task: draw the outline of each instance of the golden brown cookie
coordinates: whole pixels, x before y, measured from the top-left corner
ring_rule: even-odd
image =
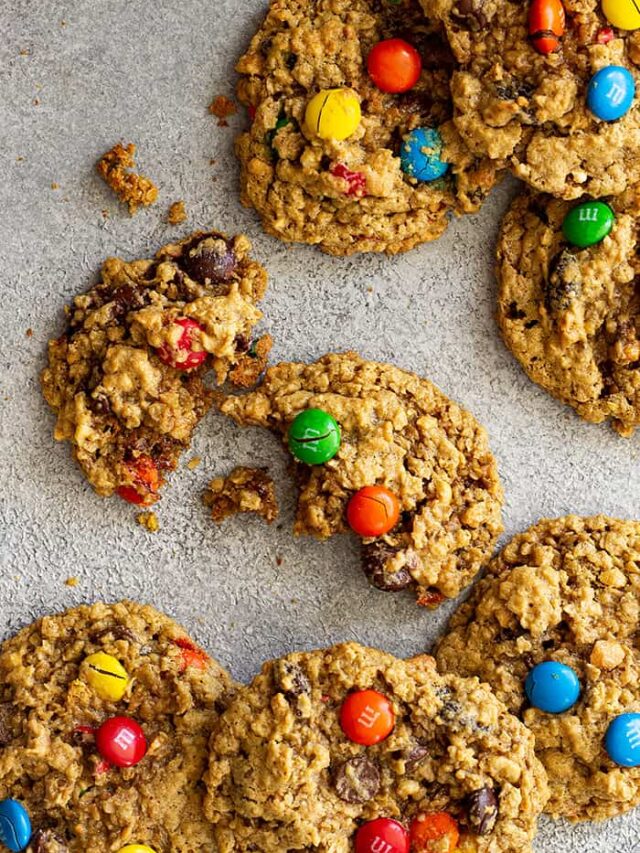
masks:
[[[201,778],[207,761],[207,740],[233,686],[229,675],[190,640],[182,628],[150,606],[125,602],[80,607],[59,615],[45,617],[4,643],[0,651],[0,799],[11,797],[24,804],[33,825],[32,853],[106,853],[134,843],[147,845],[159,853],[186,853],[214,849],[212,828],[204,818]],[[149,750],[140,763],[128,769],[107,764],[97,750],[95,729],[114,716],[127,716],[142,726]],[[85,659],[99,652],[113,657],[124,669],[120,700],[103,698],[105,686],[92,680],[110,667],[102,658],[93,663]]]
[[[427,14],[444,23],[452,50],[461,67],[452,77],[452,92],[455,105],[454,124],[469,147],[478,155],[508,160],[514,173],[537,189],[570,200],[586,193],[596,196],[623,192],[628,183],[640,180],[640,109],[637,98],[625,116],[612,122],[597,117],[587,106],[587,91],[594,74],[611,65],[629,70],[636,84],[640,79],[640,33],[611,28],[597,0],[562,0],[566,23],[557,51],[545,55],[535,48],[536,39],[531,37],[547,28],[542,24],[531,31],[528,21],[531,3],[519,0],[421,0]],[[614,102],[620,97],[612,92]]]
[[[213,479],[204,494],[203,501],[210,510],[213,521],[220,523],[230,516],[240,513],[254,513],[262,517],[269,525],[279,516],[279,510],[273,481],[266,468],[256,469],[238,465],[228,476]]]
[[[451,124],[450,77],[454,62],[439,27],[426,20],[417,0],[273,0],[266,18],[237,67],[241,77],[237,94],[253,116],[252,126],[238,138],[236,148],[241,165],[242,201],[257,210],[266,231],[283,240],[315,244],[331,254],[347,255],[359,252],[401,252],[442,235],[451,215],[476,211],[496,181],[496,165],[471,154]],[[369,51],[381,40],[400,37],[416,48],[422,57],[423,71],[417,86],[401,94],[385,94],[373,84],[366,67]],[[322,139],[304,122],[307,105],[319,92],[344,87],[357,94],[363,118],[357,130],[346,140]],[[445,178],[422,184],[401,171],[400,151],[406,137],[414,128],[437,128],[444,143],[444,159],[451,165]]]
[[[603,742],[609,726],[616,715],[640,712],[640,652],[637,637],[640,604],[640,522],[615,520],[602,516],[590,518],[568,517],[542,521],[513,539],[489,566],[489,575],[477,584],[470,599],[453,615],[446,635],[439,641],[436,658],[442,671],[477,677],[488,683],[513,714],[518,714],[535,735],[537,752],[548,773],[551,795],[546,811],[572,820],[603,819],[622,813],[640,804],[640,768],[620,767],[610,759]],[[555,660],[572,668],[580,680],[581,694],[577,703],[563,713],[547,713],[529,704],[523,685],[534,665]]]
[[[608,420],[620,434],[630,436],[640,421],[640,303],[636,286],[640,265],[637,255],[638,227],[640,212],[640,185],[635,185],[620,196],[607,200],[615,215],[614,227],[601,242],[583,249],[571,245],[563,234],[563,221],[574,205],[527,191],[515,199],[502,224],[498,247],[498,322],[506,343],[532,380],[575,409],[582,418],[596,423]],[[586,200],[583,227],[593,215],[594,202]]]
[[[533,737],[480,682],[437,674],[432,657],[422,656],[405,662],[385,653],[351,643],[324,650],[298,653],[265,664],[253,682],[236,695],[211,739],[211,757],[207,780],[206,814],[213,821],[220,853],[251,850],[272,853],[298,850],[348,852],[354,849],[354,835],[360,826],[378,818],[393,820],[408,828],[420,816],[448,831],[436,842],[449,851],[448,840],[461,839],[455,849],[465,853],[529,852],[538,816],[547,797],[546,777],[534,755]]]
[[[176,467],[181,452],[188,446],[194,429],[211,404],[211,394],[203,380],[211,369],[219,383],[237,376],[241,385],[246,385],[249,374],[257,381],[253,363],[264,365],[271,338],[251,346],[252,329],[263,316],[256,306],[265,293],[267,276],[263,268],[249,256],[251,245],[245,236],[229,238],[216,232],[198,232],[178,243],[161,248],[154,259],[129,262],[110,257],[103,266],[99,283],[83,295],[76,297],[67,311],[67,330],[49,344],[49,362],[41,377],[44,396],[57,415],[54,438],[71,442],[74,456],[94,489],[101,495],[119,494],[128,501],[146,505],[154,502],[168,472]]]
[[[255,391],[243,396],[229,396],[221,402],[220,410],[240,424],[268,427],[286,439],[291,422],[306,409],[321,409],[336,418],[341,431],[341,446],[336,456],[321,466],[296,463],[295,472],[299,493],[295,532],[325,539],[349,529],[345,516],[347,505],[355,492],[366,486],[384,486],[397,496],[401,514],[397,525],[384,536],[363,538],[362,567],[374,586],[387,591],[414,588],[420,604],[434,608],[466,587],[490,556],[501,529],[502,488],[485,431],[470,414],[448,399],[431,382],[394,366],[366,361],[355,353],[329,354],[313,364],[282,363],[267,370],[263,383]]]

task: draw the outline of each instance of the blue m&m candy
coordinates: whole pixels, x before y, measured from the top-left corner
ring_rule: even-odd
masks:
[[[31,822],[28,813],[20,803],[12,799],[0,800],[0,842],[15,853],[19,853],[28,847],[32,834]]]
[[[612,761],[619,765],[627,767],[635,767],[640,766],[640,713],[625,713],[614,718],[608,727],[605,737],[605,748]]]
[[[525,692],[532,706],[547,713],[563,713],[573,706],[577,701],[580,695],[580,682],[574,670],[568,666],[555,661],[548,661],[537,665],[530,672],[525,683]]]
[[[401,147],[401,167],[403,172],[409,176],[421,182],[432,182],[442,177],[448,170],[450,164],[442,160],[443,141],[439,131],[433,128],[418,128],[410,133],[403,141]]]
[[[627,113],[631,106],[635,96],[635,82],[633,77],[627,69],[621,66],[608,66],[597,72],[590,81],[587,92],[587,106],[595,116],[605,121],[614,121],[619,119]]]

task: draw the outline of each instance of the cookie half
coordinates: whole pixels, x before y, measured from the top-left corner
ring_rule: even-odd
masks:
[[[604,98],[604,112],[631,96],[640,79],[640,33],[612,28],[602,11],[600,0],[535,0],[543,14],[552,15],[559,6],[566,21],[559,39],[543,24],[529,26],[532,3],[507,0],[422,0],[426,13],[443,23],[454,54],[461,67],[452,77],[452,92],[455,105],[455,125],[468,146],[478,155],[508,160],[514,173],[540,191],[570,200],[586,193],[596,196],[622,192],[628,184],[640,180],[640,107],[635,96],[629,110],[617,121],[599,117],[586,105],[590,86],[596,73],[609,69],[597,82],[599,102]],[[543,54],[537,48],[547,35],[555,42],[551,53]]]
[[[466,587],[490,556],[500,531],[503,494],[494,457],[490,452],[486,432],[470,414],[451,401],[429,381],[393,366],[367,361],[354,353],[330,354],[311,364],[283,363],[269,369],[262,384],[249,395],[228,397],[221,402],[220,410],[240,424],[266,426],[287,439],[293,419],[309,409],[319,409],[337,422],[341,436],[338,454],[324,464],[294,463],[299,493],[295,532],[324,539],[350,529],[346,518],[351,499],[364,487],[379,486],[395,495],[399,516],[393,528],[383,535],[362,537],[362,567],[374,586],[387,591],[414,588],[420,604],[434,608]]]
[[[454,62],[439,25],[426,20],[417,0],[273,0],[266,18],[237,67],[241,77],[237,93],[253,117],[251,128],[238,138],[236,148],[241,165],[242,201],[257,210],[267,232],[283,240],[315,244],[336,256],[360,252],[403,252],[443,234],[451,215],[476,211],[496,181],[496,165],[485,158],[472,155],[450,122],[452,111],[449,82]],[[401,94],[387,94],[375,86],[367,70],[367,58],[372,48],[382,40],[400,38],[419,51],[423,70],[417,85]],[[321,139],[305,121],[308,103],[321,92],[344,89],[358,100],[363,118],[357,128],[346,140]],[[402,171],[400,153],[409,133],[418,128],[436,129],[444,145],[442,159],[449,164],[446,176],[424,184]]]
[[[587,199],[575,205],[528,191],[515,199],[502,224],[498,247],[498,322],[505,341],[532,380],[575,409],[586,420],[597,423],[608,420],[621,435],[631,435],[640,421],[640,307],[635,280],[640,270],[637,251],[640,204],[640,187],[636,185],[617,197],[598,202]],[[563,232],[563,223],[570,214],[569,234],[577,229],[583,239],[595,239],[595,232],[613,219],[613,224],[604,239],[583,249],[571,244]]]
[[[529,851],[538,816],[547,796],[545,773],[534,755],[533,737],[479,681],[437,674],[433,659],[425,655],[405,662],[385,653],[351,643],[324,650],[298,653],[265,664],[253,682],[237,694],[212,737],[205,812],[214,823],[220,853],[235,851],[352,851],[357,830],[377,818],[384,839],[384,821],[392,820],[416,832],[414,823],[419,816],[442,831],[432,836],[432,848],[485,853]],[[372,731],[385,739],[370,744]],[[370,849],[386,850],[381,841]]]
[[[254,384],[265,364],[270,340],[264,338],[252,349],[252,330],[263,316],[256,306],[266,291],[267,272],[249,256],[251,246],[245,236],[230,238],[216,232],[198,232],[178,243],[164,246],[153,259],[128,262],[112,257],[103,264],[99,284],[75,299],[67,311],[67,328],[59,338],[50,341],[48,367],[41,373],[44,396],[57,415],[54,438],[71,443],[74,457],[97,494],[108,496],[116,492],[133,503],[148,505],[156,501],[167,473],[176,467],[180,454],[189,444],[194,429],[211,404],[211,393],[202,379],[212,369],[219,384],[228,378],[243,386]]]
[[[14,798],[28,810],[34,833],[30,848],[36,853],[104,853],[131,844],[146,845],[158,852],[187,853],[214,848],[212,829],[204,818],[201,779],[207,761],[207,740],[233,686],[228,674],[191,641],[183,629],[153,608],[126,601],[114,605],[94,604],[43,618],[4,643],[0,651],[0,799]],[[148,749],[139,765],[122,769],[107,763],[97,751],[95,729],[116,715],[130,717],[143,727]]]
[[[640,804],[640,767],[622,767],[611,759],[605,747],[605,738],[614,717],[640,711],[640,655],[637,639],[640,600],[640,522],[615,520],[602,516],[590,518],[570,517],[542,521],[513,539],[490,565],[488,576],[475,587],[471,597],[453,616],[446,635],[439,641],[436,657],[442,671],[477,677],[488,683],[513,714],[518,714],[535,735],[537,753],[548,773],[551,794],[547,809],[551,814],[575,820],[605,819],[622,813]],[[570,667],[578,677],[581,691],[577,702],[563,713],[549,713],[530,705],[524,683],[534,666],[551,660]]]

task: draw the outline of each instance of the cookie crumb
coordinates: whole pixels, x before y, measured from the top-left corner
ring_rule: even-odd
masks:
[[[135,167],[135,157],[136,147],[132,142],[125,147],[118,142],[114,147],[104,154],[95,167],[102,178],[118,197],[121,202],[127,204],[131,215],[135,214],[140,205],[149,206],[157,200],[158,190],[150,179],[132,171]]]
[[[167,216],[167,222],[172,225],[176,225],[184,222],[187,218],[187,214],[184,201],[182,200],[178,200],[171,204]]]
[[[148,512],[141,512],[136,515],[136,522],[143,527],[149,532],[154,533],[159,530],[159,522],[156,513],[152,511]]]
[[[53,182],[51,184],[51,189],[54,190],[58,190],[60,187],[59,183]]]
[[[255,513],[263,517],[269,525],[278,517],[279,511],[273,481],[265,468],[256,469],[242,466],[238,466],[226,477],[217,478],[211,481],[203,497],[204,504],[211,509],[211,517],[217,524],[236,513]]]
[[[242,388],[251,388],[258,382],[259,378],[266,368],[268,360],[268,356],[273,344],[273,338],[268,334],[261,337],[250,345],[248,351],[238,362],[229,375],[230,381],[236,386]]]
[[[201,461],[201,457],[197,456],[192,457],[187,464],[187,468],[190,470],[194,470],[200,465]]]
[[[25,333],[28,338],[32,337],[33,335],[33,330],[32,328],[28,328]]]
[[[68,587],[73,588],[78,586],[79,582],[79,581],[78,577],[74,576],[70,577],[65,580],[65,585]]]
[[[279,567],[283,565],[284,559],[282,556],[278,555],[277,554],[275,561],[277,566]]]
[[[213,100],[208,109],[211,114],[218,118],[218,127],[229,127],[227,119],[232,115],[236,114],[238,110],[234,101],[223,95],[219,95]]]

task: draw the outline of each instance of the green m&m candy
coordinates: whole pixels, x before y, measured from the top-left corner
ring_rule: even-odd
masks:
[[[574,207],[565,217],[562,228],[565,238],[573,245],[580,248],[585,248],[599,243],[610,233],[616,217],[609,205],[599,201],[587,201]]]
[[[302,412],[297,416],[289,427],[288,436],[289,447],[296,460],[311,465],[318,465],[326,463],[338,453],[341,441],[340,427],[335,419],[328,413],[320,409],[311,408]]]

